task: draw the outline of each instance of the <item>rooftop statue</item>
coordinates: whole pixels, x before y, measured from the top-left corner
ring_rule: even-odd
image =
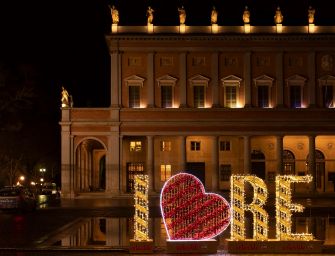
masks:
[[[183,6],[180,8],[178,8],[179,16],[180,24],[185,24],[186,20],[186,12]]]
[[[69,107],[70,105],[70,96],[66,89],[62,86],[62,90],[61,95],[62,93],[61,102],[61,106],[64,107]]]
[[[113,5],[114,6],[110,7],[111,11],[112,21],[113,24],[118,24],[119,22],[119,13],[115,6]]]
[[[250,22],[250,12],[247,5],[246,7],[245,5],[245,9],[243,13],[243,14],[242,18],[243,16],[243,21],[245,24],[249,24]]]
[[[309,24],[313,24],[314,22],[315,9],[310,6],[309,5],[308,14],[308,20]]]
[[[280,7],[278,6],[276,11],[275,13],[274,20],[275,24],[281,24],[283,21],[283,16],[281,12]]]
[[[153,23],[154,15],[153,16],[154,10],[149,6],[147,10],[147,24],[151,24]]]
[[[213,8],[211,12],[211,24],[217,24],[217,21],[218,13],[214,5]]]

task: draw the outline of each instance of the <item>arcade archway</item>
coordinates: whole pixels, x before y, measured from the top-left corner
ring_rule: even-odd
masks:
[[[86,139],[80,142],[76,149],[75,167],[74,182],[74,190],[77,192],[83,192],[104,191],[106,187],[106,149],[103,144],[99,141],[95,139]]]

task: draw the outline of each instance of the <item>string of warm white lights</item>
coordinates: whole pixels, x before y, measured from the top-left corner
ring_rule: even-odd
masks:
[[[135,193],[134,197],[135,201],[135,205],[134,228],[134,241],[150,241],[149,237],[148,220],[149,216],[148,197],[148,187],[149,189],[148,180],[148,175],[135,175],[134,180],[134,185]]]
[[[253,175],[232,175],[231,180],[231,194],[232,214],[233,217],[231,221],[231,240],[246,240],[245,229],[245,211],[248,210],[253,213],[253,239],[259,241],[263,241],[268,239],[268,216],[267,212],[262,208],[266,202],[268,195],[267,187],[263,180]],[[248,205],[245,204],[245,183],[248,182],[252,186],[254,191],[254,195],[252,203]]]
[[[278,240],[303,240],[308,241],[313,240],[313,235],[306,233],[301,233],[297,234],[291,233],[292,221],[292,212],[302,212],[304,208],[301,204],[293,204],[291,198],[292,200],[291,187],[291,183],[310,183],[314,178],[310,175],[303,176],[285,175],[282,176],[277,176],[276,179],[276,235]]]

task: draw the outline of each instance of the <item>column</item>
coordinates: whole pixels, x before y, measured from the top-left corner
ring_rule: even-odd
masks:
[[[219,189],[219,158],[218,141],[219,137],[217,136],[213,136],[212,141],[212,181],[212,191],[218,191]]]
[[[250,107],[252,106],[251,99],[251,83],[252,85],[251,76],[251,52],[246,52],[244,55],[244,75],[245,83],[244,81],[245,89],[245,96],[244,94],[245,100],[245,107]]]
[[[154,107],[155,107],[154,96],[154,53],[150,52],[147,56],[147,84],[148,88],[147,93],[147,107],[151,108]]]
[[[276,146],[277,164],[277,174],[283,174],[283,142],[283,136],[276,136]]]
[[[251,145],[250,136],[243,136],[244,140],[244,170],[244,174],[250,174],[251,172]]]
[[[119,140],[119,136],[118,132],[112,132],[112,135],[108,136],[108,142],[106,158],[106,191],[115,195],[119,194],[120,185],[119,180],[119,172],[120,166],[119,155],[120,149]]]
[[[216,52],[212,54],[211,63],[212,61],[211,65],[212,73],[211,72],[212,80],[211,82],[212,86],[212,107],[219,107],[220,103],[219,105],[219,60],[218,53]]]
[[[180,108],[187,107],[187,58],[186,53],[180,53],[179,57],[180,81],[180,104]]]
[[[276,107],[282,107],[284,106],[283,91],[284,88],[283,83],[283,52],[279,52],[276,56],[276,76],[277,80],[276,87],[276,97],[277,95],[276,102]]]
[[[119,77],[120,67],[119,52],[117,51],[113,51],[111,54],[111,107],[119,107],[119,81],[120,81]]]
[[[120,219],[118,218],[106,218],[106,246],[121,246],[120,239]]]
[[[147,174],[149,178],[149,192],[153,192],[155,191],[154,180],[154,141],[153,136],[147,136],[147,151],[146,168]]]
[[[316,192],[316,169],[315,152],[315,137],[314,135],[310,135],[308,136],[309,142],[309,151],[308,168],[308,174],[312,175],[313,177],[313,181],[311,187],[311,191],[312,193]]]
[[[308,70],[309,78],[307,82],[309,92],[309,102],[308,106],[311,107],[315,106],[316,104],[316,97],[315,76],[316,76],[315,71],[316,64],[315,63],[315,52],[310,52],[308,56]]]
[[[71,128],[69,123],[70,119],[70,109],[62,108],[61,139],[61,173],[62,195],[64,197],[72,197],[73,195],[73,158],[72,153],[73,155],[73,139],[71,135]]]
[[[180,136],[180,168],[179,166],[180,170],[181,171],[185,171],[186,169],[187,156],[186,155],[186,136]]]

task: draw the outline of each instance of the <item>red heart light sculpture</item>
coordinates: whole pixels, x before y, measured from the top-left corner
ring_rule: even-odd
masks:
[[[206,193],[203,185],[200,180],[191,174],[184,173],[180,173],[173,176],[164,184],[161,194],[160,203],[162,215],[169,240],[203,240],[212,238],[220,234],[227,228],[230,223],[230,217],[231,215],[229,203],[220,195],[212,193]]]

